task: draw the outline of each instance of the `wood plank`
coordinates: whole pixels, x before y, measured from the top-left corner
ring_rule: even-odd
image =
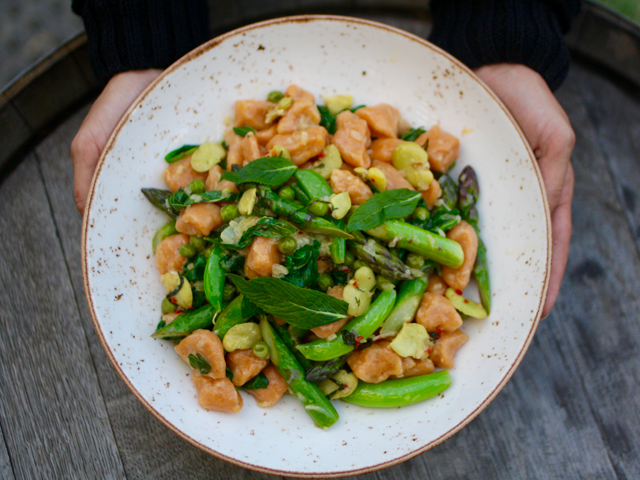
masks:
[[[4,293],[0,302],[0,381],[0,421],[16,478],[121,478],[124,473],[110,425],[75,302],[73,292],[36,160],[30,154],[3,182],[0,191],[0,201],[6,208],[0,219],[0,288]]]
[[[579,138],[573,160],[576,167],[577,186],[573,209],[575,230],[571,254],[565,278],[565,290],[572,292],[571,305],[566,308],[564,329],[574,329],[581,341],[567,346],[579,367],[590,404],[599,426],[610,457],[619,478],[640,478],[640,466],[634,453],[640,445],[640,348],[636,340],[640,335],[638,312],[640,305],[640,260],[634,239],[636,216],[630,222],[616,194],[616,179],[620,180],[616,167],[624,174],[630,174],[620,166],[634,163],[638,157],[626,157],[625,148],[635,144],[628,135],[637,135],[637,130],[621,128],[618,139],[622,148],[617,150],[611,142],[616,141],[611,132],[605,134],[604,122],[613,121],[619,110],[626,110],[622,103],[634,104],[628,96],[622,96],[612,107],[612,115],[595,123],[597,128],[585,128],[586,119],[599,103],[610,101],[615,85],[606,86],[594,73],[578,67],[571,71],[565,85],[559,92],[559,99],[569,113]]]
[[[69,151],[71,141],[88,109],[88,105],[64,123],[38,146],[36,150],[64,254],[80,311],[80,318],[88,339],[91,356],[98,372],[98,378],[106,403],[108,413],[127,477],[134,478],[172,478],[257,479],[274,478],[239,468],[208,455],[190,445],[168,430],[143,407],[124,384],[110,363],[100,343],[92,323],[84,295],[80,259],[80,241],[81,219],[74,205],[72,183],[73,176]]]
[[[14,480],[15,478],[8,453],[3,433],[0,427],[0,478],[8,480]]]

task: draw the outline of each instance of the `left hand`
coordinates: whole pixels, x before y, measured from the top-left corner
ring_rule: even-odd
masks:
[[[477,68],[475,72],[498,96],[509,109],[524,132],[538,161],[545,185],[551,216],[553,241],[551,274],[547,296],[542,315],[543,319],[549,314],[558,296],[568,257],[572,225],[571,220],[571,204],[573,195],[574,175],[570,161],[575,142],[575,134],[567,116],[542,77],[538,73],[524,65],[501,63]]]

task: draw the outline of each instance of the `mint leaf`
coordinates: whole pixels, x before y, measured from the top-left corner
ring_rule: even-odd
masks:
[[[234,183],[239,184],[251,182],[269,186],[275,186],[283,183],[290,178],[297,169],[295,165],[288,160],[280,157],[265,157],[251,162],[239,170],[235,171],[224,171],[220,180],[228,180]]]
[[[209,373],[211,371],[211,367],[209,363],[202,355],[198,353],[197,355],[189,354],[188,358],[190,366],[195,370],[199,370],[200,373],[204,375]]]
[[[254,390],[267,388],[269,384],[269,380],[264,373],[260,372],[259,374],[248,381],[242,386],[243,389],[248,390]]]
[[[312,245],[306,245],[296,250],[293,254],[286,257],[285,266],[289,272],[283,279],[299,287],[316,286],[319,277],[317,261],[319,254],[320,244],[316,239]]]
[[[415,141],[418,137],[424,133],[426,133],[426,131],[423,127],[419,127],[417,128],[413,128],[410,130],[401,134],[400,138],[403,140],[408,141]]]
[[[237,244],[221,244],[224,248],[237,250],[247,248],[252,242],[255,237],[278,238],[286,237],[295,233],[298,229],[286,221],[268,217],[264,217],[258,221],[255,225],[246,230],[242,235]]]
[[[407,189],[396,189],[392,190],[387,190],[376,194],[360,206],[351,217],[348,223],[348,231],[363,230],[369,230],[377,227],[383,224],[386,220],[406,217],[414,211],[419,201],[422,197],[420,192]]]
[[[176,162],[193,154],[193,153],[200,145],[183,145],[183,146],[168,153],[165,157],[166,163],[172,163]]]
[[[249,281],[235,274],[227,274],[227,278],[231,280],[242,295],[271,315],[278,317],[290,324],[300,328],[309,329],[331,323],[347,317],[348,304],[329,295],[313,290],[298,287],[284,280],[268,277],[259,277]]]
[[[235,134],[242,136],[242,137],[246,136],[249,132],[257,133],[257,131],[253,128],[249,126],[245,126],[241,127],[234,127],[233,129]]]

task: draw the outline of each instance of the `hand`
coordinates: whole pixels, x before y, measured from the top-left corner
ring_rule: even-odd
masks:
[[[116,75],[110,80],[103,91],[93,104],[71,144],[71,156],[74,168],[74,195],[77,208],[82,215],[95,168],[102,152],[115,127],[129,107],[138,96],[162,71],[157,69],[144,70],[124,72]]]
[[[549,314],[558,296],[568,257],[571,232],[571,203],[573,195],[574,175],[570,160],[575,142],[575,135],[567,116],[542,77],[538,73],[523,65],[502,63],[480,67],[474,71],[493,90],[509,109],[524,132],[539,163],[547,194],[551,216],[553,238],[551,276],[546,300],[543,310],[543,318]]]

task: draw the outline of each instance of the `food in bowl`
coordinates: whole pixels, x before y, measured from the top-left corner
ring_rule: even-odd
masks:
[[[325,105],[316,105],[314,95],[293,84],[284,92],[272,91],[265,100],[238,100],[235,105],[234,127],[227,132],[223,142],[186,145],[167,154],[166,181],[171,190],[142,189],[149,200],[173,219],[156,233],[151,246],[167,294],[161,305],[163,317],[153,337],[176,342],[175,352],[189,364],[201,407],[235,413],[243,408],[242,388],[255,397],[259,407],[272,407],[288,391],[293,392],[319,427],[329,427],[339,419],[330,399],[374,407],[402,406],[432,397],[450,386],[454,354],[469,338],[459,329],[465,316],[485,319],[490,309],[490,289],[485,248],[478,231],[478,182],[473,168],[467,165],[456,182],[448,174],[458,156],[459,140],[437,126],[412,128],[392,105],[354,106],[351,95],[325,96]],[[476,278],[481,304],[462,295],[472,276]]]

